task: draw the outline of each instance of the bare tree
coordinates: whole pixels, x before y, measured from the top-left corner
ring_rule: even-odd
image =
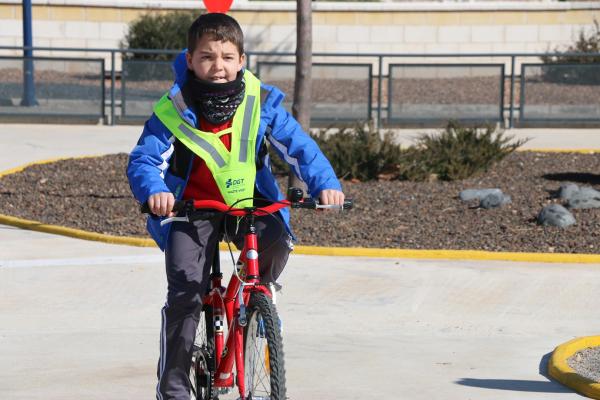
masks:
[[[293,115],[305,131],[309,133],[310,125],[311,89],[312,81],[311,66],[312,68],[312,0],[297,0],[297,17],[296,60],[294,94],[292,110]],[[288,182],[288,186],[292,187],[306,188],[292,170],[289,174]]]

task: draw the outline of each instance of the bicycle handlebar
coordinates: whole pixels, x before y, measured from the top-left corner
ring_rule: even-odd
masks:
[[[252,214],[256,216],[263,216],[271,214],[286,207],[308,209],[329,209],[348,210],[353,207],[353,199],[346,199],[343,205],[322,205],[311,198],[305,198],[298,201],[288,200],[283,200],[275,202],[268,206],[262,207],[255,207],[237,208],[229,206],[219,201],[211,200],[197,200],[187,201],[177,200],[174,205],[173,212],[179,212],[184,210],[195,213],[199,211],[206,210],[206,216],[213,215],[215,212],[224,213],[234,216],[244,216]],[[152,214],[148,204],[144,203],[140,208],[141,213]],[[171,217],[170,221],[178,217]]]

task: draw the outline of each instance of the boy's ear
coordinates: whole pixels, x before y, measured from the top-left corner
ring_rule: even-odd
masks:
[[[192,57],[189,51],[186,51],[185,56],[188,69],[193,69],[192,66]]]
[[[238,69],[239,72],[244,66],[246,59],[245,53],[240,56],[240,65]]]

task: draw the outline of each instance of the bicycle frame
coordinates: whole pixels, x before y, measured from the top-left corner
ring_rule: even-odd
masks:
[[[214,334],[215,355],[214,388],[230,388],[234,385],[232,373],[233,365],[235,363],[237,377],[236,382],[240,394],[240,398],[244,399],[245,389],[244,342],[244,328],[247,321],[245,310],[252,292],[260,291],[272,297],[270,290],[264,285],[260,284],[258,257],[258,245],[255,224],[255,214],[248,212],[248,229],[245,235],[244,244],[236,267],[238,274],[233,273],[223,295],[221,283],[222,275],[219,270],[212,273],[210,292],[203,299],[204,304],[212,306]],[[224,337],[224,316],[229,327],[227,338]],[[237,276],[245,276],[246,281],[242,282]]]
[[[212,325],[214,344],[214,365],[207,365],[213,374],[212,388],[232,388],[234,384],[233,368],[235,363],[236,380],[241,400],[246,400],[245,394],[246,390],[244,356],[244,329],[248,322],[246,307],[253,293],[260,292],[271,298],[275,297],[273,290],[260,282],[258,256],[258,247],[255,221],[255,217],[270,215],[284,207],[311,209],[352,209],[352,200],[345,199],[343,204],[330,204],[322,205],[310,198],[303,198],[302,190],[291,187],[288,191],[288,200],[277,201],[265,207],[234,208],[218,201],[210,200],[176,201],[173,211],[185,211],[184,215],[169,217],[162,220],[161,225],[175,221],[194,221],[190,218],[203,219],[199,214],[194,216],[189,212],[206,210],[220,212],[233,216],[243,216],[248,218],[248,226],[244,236],[244,244],[233,274],[226,289],[221,286],[222,275],[218,261],[213,263],[213,272],[210,279],[210,289],[207,295],[203,297],[203,304],[212,307],[214,320],[205,322]],[[140,209],[144,213],[151,213],[149,205],[145,202]],[[224,338],[224,322],[228,327],[228,335]],[[217,261],[219,256],[218,250],[215,254]],[[281,376],[283,383],[286,377]]]

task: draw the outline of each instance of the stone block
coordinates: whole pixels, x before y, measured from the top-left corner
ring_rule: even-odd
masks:
[[[337,41],[337,32],[335,26],[321,25],[313,25],[313,43],[318,43],[327,42],[331,43]]]
[[[404,41],[407,43],[433,43],[437,41],[437,28],[433,26],[404,26],[404,32],[405,36]]]
[[[490,25],[488,26],[471,26],[471,41],[475,43],[500,43],[504,41],[504,26]]]
[[[18,36],[22,36],[23,30],[22,22],[19,20],[11,20],[1,19],[0,23],[2,27],[2,36],[11,36],[9,37]]]
[[[32,27],[34,39],[34,45],[35,43],[35,38],[42,38],[57,39],[65,37],[65,22],[59,21],[36,21]]]
[[[404,27],[400,26],[389,26],[385,27],[379,26],[375,26],[370,28],[370,38],[371,42],[378,43],[387,43],[404,42]]]
[[[108,39],[122,39],[128,31],[128,25],[124,23],[104,22],[100,22],[100,37]]]
[[[438,43],[465,43],[471,41],[471,28],[467,26],[439,26],[437,32],[438,30]]]
[[[337,27],[337,41],[340,43],[369,43],[369,28],[365,26],[341,25]]]
[[[14,19],[16,18],[15,13],[16,6],[12,5],[0,5],[0,20],[7,19]]]
[[[296,41],[296,27],[291,25],[271,25],[268,29],[268,34],[271,40],[276,42],[287,41]]]
[[[519,42],[523,43],[532,42],[537,42],[539,35],[538,28],[537,26],[519,25],[506,25],[505,28],[505,40],[508,42]]]
[[[100,23],[96,22],[89,22],[67,21],[65,24],[65,33],[66,37],[71,38],[81,38],[88,39],[86,38],[95,39],[100,38]]]

